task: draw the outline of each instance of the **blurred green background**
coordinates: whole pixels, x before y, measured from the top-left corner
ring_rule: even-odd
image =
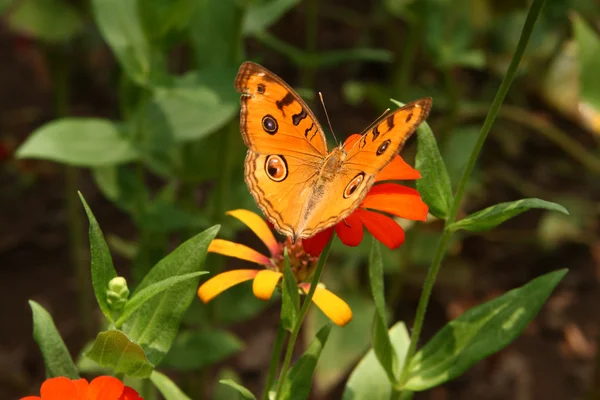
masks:
[[[257,209],[243,181],[244,146],[239,131],[239,97],[232,85],[237,69],[244,60],[258,61],[295,87],[326,126],[317,91],[322,92],[338,140],[362,130],[396,100],[407,102],[427,95],[434,99],[429,120],[455,185],[518,40],[529,2],[518,0],[383,0],[379,1],[257,0],[0,0],[0,317],[0,398],[12,399],[39,386],[44,377],[43,362],[31,336],[31,316],[26,299],[35,299],[49,310],[74,357],[94,337],[100,320],[90,287],[87,224],[75,192],[81,190],[94,211],[112,249],[118,271],[135,286],[153,264],[184,239],[216,223],[224,224],[219,236],[260,248],[259,240],[223,212],[237,208]],[[463,205],[464,213],[523,197],[538,197],[564,204],[572,215],[531,211],[488,233],[456,235],[439,279],[424,329],[426,338],[463,311],[550,270],[567,267],[571,270],[530,328],[510,347],[482,362],[452,383],[415,396],[419,399],[549,399],[592,398],[600,377],[596,358],[600,316],[600,205],[600,4],[587,0],[549,0],[535,29],[517,77],[480,158]],[[208,308],[195,301],[172,351],[161,366],[193,398],[231,399],[215,384],[217,376],[235,376],[256,393],[262,388],[279,315],[277,300],[266,304],[254,299],[247,285],[229,291]],[[372,305],[365,282],[368,240],[353,250],[336,243],[324,282],[352,306],[355,320],[344,329],[334,329],[316,372],[313,399],[338,399],[348,373],[369,346]],[[405,320],[410,327],[423,278],[442,225],[432,219],[427,224],[407,224],[407,241],[399,251],[385,251],[387,300],[392,321]],[[206,263],[211,272],[248,265],[211,255]],[[412,139],[401,154],[413,165],[415,146]],[[323,315],[314,313],[305,332],[309,338]]]

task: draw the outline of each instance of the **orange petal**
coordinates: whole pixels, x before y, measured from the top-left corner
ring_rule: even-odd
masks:
[[[76,385],[69,379],[65,377],[54,377],[56,378],[51,378],[44,381],[40,389],[41,398],[44,400],[63,400],[65,399],[84,400],[86,397],[78,397],[78,391]]]
[[[20,398],[20,400],[44,400],[41,397],[37,396],[28,396]]]
[[[82,379],[73,380],[72,383],[76,386],[78,394],[79,397],[76,398],[86,399],[86,396],[89,385],[87,381],[87,380],[82,378]]]
[[[218,253],[227,256],[233,257],[252,262],[267,266],[271,265],[271,261],[268,257],[249,247],[241,244],[221,239],[215,239],[209,244],[208,252]]]
[[[416,190],[396,184],[383,184],[377,185],[372,188],[360,207],[386,212],[406,219],[425,221],[428,213],[428,206],[422,200],[419,194]]]
[[[132,387],[125,386],[125,387],[121,396],[118,400],[142,400],[144,399],[139,396],[138,392],[131,388]]]
[[[256,297],[262,300],[269,300],[272,296],[274,290],[282,275],[282,273],[270,270],[263,270],[258,273],[254,279],[253,284],[253,292]]]
[[[312,300],[326,316],[339,326],[344,326],[352,320],[352,311],[347,303],[330,291],[319,286],[317,286]],[[300,285],[304,293],[307,294],[310,288],[310,283]]]
[[[272,255],[279,253],[279,246],[276,239],[268,225],[262,217],[248,210],[242,209],[231,210],[225,213],[234,217],[235,217],[249,227],[261,240],[267,247]]]
[[[413,168],[403,160],[401,156],[396,156],[387,166],[376,175],[375,182],[390,180],[409,180],[418,179],[421,177],[420,172]]]
[[[210,279],[200,286],[197,293],[201,300],[205,303],[207,303],[224,291],[235,285],[254,278],[260,271],[259,270],[243,269],[238,269],[225,272],[219,274]]]
[[[91,381],[88,388],[86,400],[118,400],[124,389],[124,384],[117,378],[109,376],[100,376]]]
[[[400,246],[405,240],[405,233],[401,226],[391,218],[385,215],[362,209],[360,209],[355,212],[359,215],[366,229],[379,241],[391,249],[394,249]]]
[[[351,149],[356,142],[360,139],[361,135],[359,134],[351,134],[351,135],[347,137],[343,145],[344,149],[347,150]]]
[[[354,247],[359,245],[363,239],[364,233],[363,225],[361,220],[356,213],[352,213],[352,214],[337,224],[335,226],[336,233],[344,245]]]
[[[318,233],[311,237],[302,240],[302,244],[305,251],[309,254],[313,256],[318,257],[324,249],[331,238],[335,227],[330,227]]]

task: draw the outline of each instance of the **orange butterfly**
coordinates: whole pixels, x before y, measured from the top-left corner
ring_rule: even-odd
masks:
[[[329,152],[323,130],[313,113],[297,93],[278,76],[256,63],[244,62],[239,69],[235,82],[236,90],[241,93],[240,127],[244,142],[249,149],[245,161],[245,180],[257,204],[278,231],[295,239],[310,237],[347,217],[359,206],[373,184],[376,176],[398,153],[406,141],[430,112],[432,98],[422,98],[392,112],[366,130],[352,148],[347,151],[340,145]]]

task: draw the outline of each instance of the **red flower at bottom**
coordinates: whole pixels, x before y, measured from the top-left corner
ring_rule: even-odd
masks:
[[[88,384],[87,379],[80,379],[74,380],[64,377],[59,377],[47,379],[41,386],[40,391],[40,396],[29,396],[21,398],[21,400],[143,400],[134,389],[124,385],[119,379],[109,376],[101,376],[94,379]]]
[[[406,219],[424,221],[428,213],[428,207],[422,200],[419,193],[414,189],[394,183],[376,183],[393,180],[413,180],[421,177],[419,172],[407,164],[400,156],[396,156],[385,168],[378,173],[375,180],[376,184],[372,187],[359,207],[349,216],[334,226],[318,233],[313,237],[302,240],[305,251],[312,255],[316,256],[320,254],[333,234],[334,228],[342,243],[348,246],[358,246],[364,237],[364,227],[378,240],[391,249],[399,247],[404,241],[405,237],[404,230],[395,220],[388,216],[371,210],[375,210]],[[350,149],[361,136],[355,134],[348,137],[344,144],[344,148]]]

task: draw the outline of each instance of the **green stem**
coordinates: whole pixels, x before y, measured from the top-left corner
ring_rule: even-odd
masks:
[[[306,51],[311,58],[316,54],[317,48],[318,28],[318,0],[309,0],[307,3],[306,32]],[[314,66],[310,65],[303,68],[301,80],[302,87],[312,89],[314,85],[315,73]]]
[[[281,360],[281,352],[283,348],[284,340],[287,333],[280,322],[278,328],[270,364],[265,386],[261,400],[269,400],[269,392],[274,383],[276,372],[277,374],[280,358]]]
[[[411,339],[405,360],[400,381],[400,388],[406,383],[410,372],[408,366],[414,356],[419,340],[432,290],[449,242],[452,235],[449,226],[455,221],[466,186],[479,154],[483,146],[504,99],[516,74],[518,66],[521,60],[537,19],[546,0],[534,0],[530,8],[516,49],[510,64],[491,106],[465,168],[459,181],[449,215],[445,223],[444,231],[437,245],[433,261],[428,271],[416,313],[415,320],[411,334]]]
[[[68,166],[64,166],[65,185],[65,200],[67,211],[67,216],[69,248],[71,265],[76,275],[79,318],[83,326],[84,332],[89,336],[93,334],[94,327],[93,314],[93,304],[92,299],[89,295],[91,291],[89,267],[87,260],[87,250],[84,243],[85,229],[81,211],[81,206],[77,194],[79,182],[79,170],[75,167]],[[63,47],[49,48],[49,56],[52,62],[54,79],[54,93],[53,91],[55,113],[58,118],[69,116],[69,95],[70,89],[69,84],[68,55]]]
[[[327,258],[335,236],[334,233],[320,256],[318,263],[311,281],[310,288],[306,296],[299,313],[298,318],[291,333],[279,378],[275,399],[279,399],[280,397],[284,382],[287,375],[296,341],[300,332],[304,320],[307,314],[313,298],[315,291],[320,280],[321,275],[327,260]]]
[[[417,21],[408,20],[406,26],[407,31],[406,40],[401,43],[399,63],[394,79],[394,91],[403,97],[409,84],[409,81],[412,75],[413,67],[415,64],[415,58],[417,53],[418,45],[421,35],[421,24]],[[394,27],[397,26],[396,21],[393,21]],[[397,28],[393,30],[397,33]]]

